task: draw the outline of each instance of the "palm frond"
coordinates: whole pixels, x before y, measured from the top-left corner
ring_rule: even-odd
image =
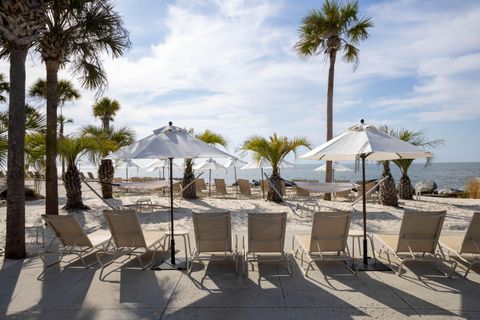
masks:
[[[196,138],[206,143],[214,145],[220,145],[224,147],[228,146],[227,145],[227,142],[225,137],[220,134],[214,132],[207,129],[205,131],[195,135]]]

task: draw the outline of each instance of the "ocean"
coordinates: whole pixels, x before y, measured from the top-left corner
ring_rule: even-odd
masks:
[[[414,186],[416,182],[427,180],[434,180],[439,188],[451,188],[464,190],[467,181],[475,177],[480,177],[480,162],[476,162],[462,163],[458,162],[452,163],[438,163],[434,162],[428,166],[424,166],[425,161],[419,161],[412,164],[409,170],[409,176]],[[316,164],[296,164],[295,168],[289,168],[281,169],[281,177],[287,180],[298,179],[317,179],[324,182],[324,172],[312,171],[317,167],[325,163],[323,161]],[[224,178],[227,184],[232,184],[235,180],[233,167],[226,170],[220,169],[212,171],[212,183],[214,178]],[[366,175],[367,179],[379,179],[382,173],[383,167],[375,162],[367,162],[366,169]],[[241,170],[237,168],[237,179],[260,180],[260,169]],[[347,180],[354,181],[361,180],[361,171],[353,172],[335,172],[335,180]],[[129,177],[136,176],[162,176],[163,172],[148,172],[142,168],[129,168]],[[400,170],[392,163],[390,166],[393,175],[397,184],[401,176]],[[115,172],[115,176],[125,178],[126,174],[126,168],[117,168]],[[174,177],[182,177],[183,173],[183,169],[179,168],[174,168]],[[82,172],[91,171],[96,175],[96,168],[83,166],[80,168]],[[341,163],[354,171],[354,163]],[[208,171],[201,176],[208,182]],[[268,169],[263,169],[267,174],[272,171]],[[201,172],[194,171],[196,175]],[[166,168],[165,172],[169,172]],[[198,162],[202,160],[195,160]]]

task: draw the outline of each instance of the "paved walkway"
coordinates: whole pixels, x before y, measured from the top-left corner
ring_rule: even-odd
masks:
[[[4,261],[0,260],[0,319],[188,319],[250,319],[362,319],[366,318],[383,319],[407,318],[412,319],[480,319],[480,275],[473,271],[467,279],[462,278],[463,270],[451,279],[443,277],[432,264],[410,264],[406,273],[399,278],[392,272],[362,272],[355,276],[350,275],[343,263],[331,263],[322,265],[306,277],[302,273],[297,259],[293,265],[293,276],[289,277],[282,265],[261,264],[245,278],[234,274],[233,263],[219,262],[211,263],[206,266],[196,265],[191,276],[179,271],[144,271],[129,269],[134,263],[115,263],[106,268],[103,281],[99,279],[101,269],[84,270],[76,267],[75,263],[64,269],[51,268],[42,280],[36,279],[44,268],[39,258],[33,258],[22,261]]]

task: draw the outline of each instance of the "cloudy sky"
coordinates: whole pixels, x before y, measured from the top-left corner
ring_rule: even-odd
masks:
[[[268,135],[275,133],[290,136],[306,136],[316,145],[325,142],[326,90],[328,63],[322,55],[305,60],[299,59],[292,48],[298,38],[298,28],[308,9],[320,7],[321,1],[271,0],[188,0],[168,1],[146,0],[116,0],[115,4],[130,32],[132,47],[124,57],[114,60],[104,59],[110,85],[104,94],[120,101],[122,108],[115,120],[115,125],[128,125],[134,128],[139,139],[171,120],[177,125],[201,131],[208,128],[226,136],[231,151],[251,134]],[[411,0],[405,1],[386,1],[360,1],[361,15],[372,17],[375,25],[368,40],[360,44],[360,64],[356,70],[338,59],[336,67],[334,103],[334,130],[337,135],[362,118],[375,125],[387,124],[391,127],[423,130],[431,138],[445,140],[445,145],[436,151],[436,161],[480,161],[480,36],[480,1]],[[76,122],[65,130],[73,132],[80,126],[94,122],[90,106],[94,103],[94,93],[82,89],[82,100],[66,107],[64,113]],[[27,80],[29,84],[39,77],[44,77],[44,67],[32,53],[27,59]],[[74,75],[66,68],[60,76],[78,83]],[[8,73],[8,63],[1,61],[0,72]]]

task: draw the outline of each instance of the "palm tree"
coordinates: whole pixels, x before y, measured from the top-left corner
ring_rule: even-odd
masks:
[[[7,219],[5,253],[6,259],[20,259],[26,257],[25,240],[25,200],[24,177],[24,150],[25,128],[25,88],[26,74],[25,67],[26,57],[29,49],[44,33],[46,2],[37,0],[1,0],[0,5],[0,57],[8,58],[10,62],[10,71],[9,114],[10,112],[8,131],[8,158],[7,165],[8,169],[7,180],[8,193],[7,202]]]
[[[390,161],[386,160],[387,161],[378,161],[383,166],[382,179],[388,176],[388,178],[383,181],[380,185],[380,201],[382,205],[393,206],[398,207],[398,194],[395,182],[390,170]],[[390,134],[389,128],[385,125],[379,127],[379,130],[388,134]]]
[[[67,200],[65,207],[66,210],[82,209],[88,209],[87,205],[84,205],[82,200],[81,181],[78,169],[75,162],[85,153],[95,148],[96,142],[90,138],[84,137],[67,136],[58,139],[58,152],[67,160],[67,169],[62,178],[66,190]]]
[[[98,177],[100,181],[102,190],[102,197],[106,199],[112,198],[112,183],[114,175],[114,168],[111,159],[101,159],[111,152],[113,152],[124,146],[131,144],[135,139],[134,131],[128,127],[122,127],[118,129],[112,128],[106,131],[101,127],[90,125],[82,129],[82,136],[91,138],[95,141],[92,149],[88,151],[88,154],[91,162],[96,164],[100,163],[98,171]]]
[[[109,130],[110,126],[110,121],[114,121],[114,117],[119,110],[120,109],[120,105],[118,101],[114,99],[111,99],[107,97],[103,97],[103,98],[97,101],[93,106],[93,113],[94,117],[100,118],[102,122],[105,131]]]
[[[191,184],[188,188],[184,188],[191,183],[195,178],[193,171],[194,159],[186,158],[184,162],[185,162],[184,175],[182,184],[183,188],[182,193],[182,197],[185,199],[194,199],[197,197],[196,194],[195,184]],[[211,131],[207,129],[205,131],[195,135],[193,129],[189,130],[189,134],[194,135],[198,139],[208,144],[215,145],[220,145],[226,148],[227,144],[226,138],[220,134]]]
[[[444,144],[444,140],[430,140],[425,136],[423,131],[411,131],[407,129],[403,128],[398,130],[391,130],[390,135],[407,142],[416,146],[432,149]],[[399,198],[402,199],[409,200],[413,199],[414,189],[411,183],[411,181],[408,175],[408,170],[415,159],[401,159],[399,160],[393,160],[393,163],[401,170],[402,176],[399,183],[398,190]],[[432,158],[428,158],[425,165],[427,166],[431,164]]]
[[[348,2],[344,3],[337,0],[326,0],[320,10],[313,9],[309,11],[306,17],[302,20],[302,24],[299,30],[300,36],[299,40],[295,45],[295,50],[301,58],[306,58],[315,55],[324,54],[329,61],[328,85],[327,94],[327,130],[326,141],[333,139],[333,106],[334,74],[337,52],[343,52],[343,60],[348,63],[354,63],[354,67],[358,66],[359,58],[359,51],[358,46],[361,40],[365,40],[369,37],[368,29],[374,26],[370,18],[359,17],[358,10],[358,1]],[[327,161],[325,182],[332,182],[333,173],[331,161]],[[331,193],[327,193],[324,198],[331,201]]]
[[[56,146],[57,136],[57,108],[59,101],[58,90],[58,71],[68,63],[74,72],[79,75],[82,86],[88,89],[96,89],[100,91],[106,86],[107,78],[102,63],[102,56],[105,52],[110,53],[112,57],[119,57],[130,44],[127,32],[123,25],[121,17],[114,9],[109,0],[80,0],[76,1],[62,0],[52,0],[47,13],[47,30],[39,43],[37,48],[46,66],[47,101],[46,172],[46,213],[51,214],[58,214],[58,190],[56,160],[57,154]]]
[[[255,160],[259,161],[263,158],[270,162],[272,169],[272,173],[270,177],[270,181],[278,191],[282,192],[281,183],[281,179],[279,169],[282,162],[287,155],[291,152],[295,153],[298,148],[302,146],[310,148],[310,143],[305,137],[297,137],[290,139],[284,136],[278,136],[275,132],[272,137],[266,138],[259,136],[254,136],[247,139],[244,143],[242,148],[245,150],[249,150],[254,152]],[[277,202],[281,202],[282,200],[280,196],[271,188],[269,188],[267,200]]]
[[[7,80],[6,82],[5,75],[2,73],[0,73],[0,103],[6,102],[6,97],[2,94],[10,92],[9,91],[9,84]]]

